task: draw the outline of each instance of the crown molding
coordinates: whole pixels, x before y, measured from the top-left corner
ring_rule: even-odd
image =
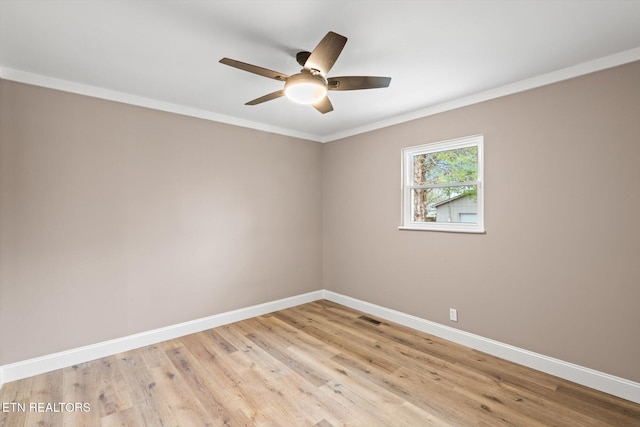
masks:
[[[252,121],[178,104],[171,103],[154,99],[84,84],[5,67],[0,67],[0,78],[17,82],[106,100],[187,116],[268,132],[303,139],[320,142],[321,136],[296,131],[289,129]]]
[[[573,66],[540,75],[516,82],[441,103],[403,114],[367,125],[322,137],[322,142],[328,142],[349,137],[406,122],[494,99],[540,87],[599,71],[640,60],[640,47],[593,60]]]
[[[4,79],[93,97],[197,118],[303,139],[324,143],[338,140],[459,108],[517,93],[632,62],[640,60],[640,47],[611,55],[509,84],[430,106],[365,125],[326,135],[311,134],[280,127],[238,118],[209,111],[97,87],[0,66],[0,78]]]

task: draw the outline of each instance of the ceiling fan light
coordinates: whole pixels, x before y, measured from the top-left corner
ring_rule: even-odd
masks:
[[[314,75],[307,73],[301,73],[289,77],[284,87],[285,95],[294,102],[307,105],[316,103],[325,97],[327,93],[327,86],[326,81],[321,75]]]

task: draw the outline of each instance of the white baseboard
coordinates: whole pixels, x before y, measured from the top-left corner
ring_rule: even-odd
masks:
[[[510,361],[622,398],[640,404],[640,383],[635,382],[571,363],[543,355],[430,321],[330,291],[324,290],[323,295],[324,299],[430,334]]]
[[[18,362],[0,366],[0,386],[5,383],[82,363],[183,336],[265,314],[313,301],[322,299],[322,291],[312,292],[278,300],[231,311],[173,325],[120,338]]]
[[[5,383],[123,352],[216,327],[321,299],[325,299],[429,334],[556,376],[585,386],[623,398],[636,403],[640,403],[640,383],[635,382],[506,344],[374,304],[326,290],[321,290],[215,315],[108,341],[6,365],[0,367],[0,386]]]

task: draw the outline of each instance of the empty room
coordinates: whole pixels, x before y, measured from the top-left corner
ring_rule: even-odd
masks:
[[[284,1],[0,0],[0,427],[45,426],[640,426],[640,165],[640,1],[470,1]]]

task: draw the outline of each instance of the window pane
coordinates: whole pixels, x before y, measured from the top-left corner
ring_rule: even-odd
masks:
[[[414,222],[437,222],[460,223],[477,223],[477,186],[455,186],[439,188],[421,189],[412,189],[412,217]]]
[[[472,146],[463,148],[429,153],[413,156],[414,174],[413,173],[414,185],[437,184],[446,184],[460,182],[477,181],[478,173],[478,146]]]

